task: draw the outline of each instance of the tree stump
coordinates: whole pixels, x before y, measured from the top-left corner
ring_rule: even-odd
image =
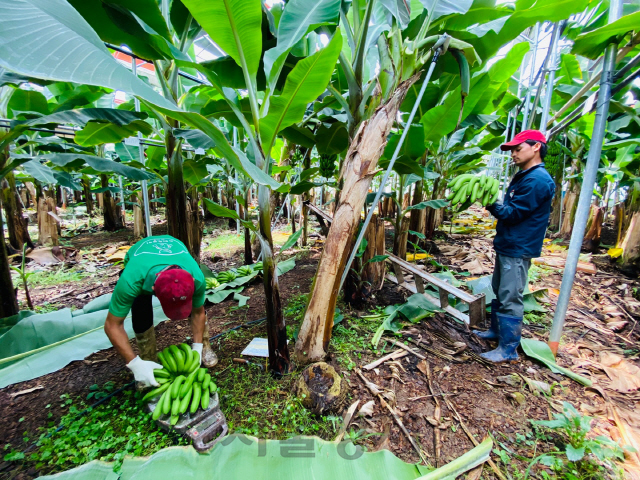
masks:
[[[48,197],[41,197],[38,202],[38,224],[39,236],[38,243],[43,246],[55,246],[59,245],[58,234],[58,226],[54,217],[49,214],[49,212],[56,214],[56,204],[54,198]]]
[[[339,412],[345,403],[348,386],[346,382],[338,374],[333,367],[324,362],[319,362],[310,365],[304,370],[294,386],[294,393],[301,399],[303,406],[316,415],[323,415],[329,412]]]

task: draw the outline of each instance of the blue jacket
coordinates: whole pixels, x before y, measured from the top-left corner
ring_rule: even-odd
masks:
[[[515,175],[508,188],[503,202],[491,204],[487,208],[497,219],[496,235],[494,239],[494,248],[497,253],[510,257],[521,258],[534,258],[540,256],[544,238],[548,225],[552,202],[555,191],[555,182],[541,163],[524,171],[520,171]]]

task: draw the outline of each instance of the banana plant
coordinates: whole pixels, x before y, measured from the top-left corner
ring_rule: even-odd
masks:
[[[318,361],[325,357],[331,335],[334,315],[340,283],[359,223],[362,209],[381,154],[407,94],[419,80],[424,66],[432,59],[433,47],[439,47],[445,41],[451,53],[451,60],[461,74],[458,78],[458,106],[468,93],[469,65],[479,61],[472,46],[457,39],[429,33],[433,21],[438,22],[443,12],[436,7],[424,12],[422,8],[412,13],[405,3],[368,0],[342,5],[340,27],[345,33],[349,48],[341,50],[338,71],[329,89],[347,117],[350,147],[340,166],[339,196],[333,220],[319,264],[310,299],[296,343],[296,358],[299,363]],[[461,6],[454,6],[448,1],[445,15],[451,13],[448,8],[468,10],[472,2],[466,2]]]

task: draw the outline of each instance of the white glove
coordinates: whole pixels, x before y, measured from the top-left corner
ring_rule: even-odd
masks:
[[[142,360],[139,356],[137,356],[126,365],[132,372],[136,381],[141,383],[145,386],[159,386],[158,382],[155,380],[154,369],[162,369],[163,366],[155,362]]]
[[[192,346],[192,350],[198,352],[200,360],[200,364],[202,363],[202,359],[203,343],[193,343]]]

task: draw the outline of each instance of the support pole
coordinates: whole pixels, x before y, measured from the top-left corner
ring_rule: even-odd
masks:
[[[143,200],[143,207],[145,222],[146,237],[152,236],[152,233],[150,221],[150,215],[149,200],[147,182],[146,180],[142,180],[141,185]],[[139,143],[138,147],[139,151],[139,159],[141,164],[145,166],[144,147],[142,143],[142,133],[138,131],[137,135]],[[137,76],[137,69],[136,58],[132,56],[132,72],[134,76]],[[140,112],[140,103],[137,97],[134,97],[135,111]]]
[[[420,103],[440,55],[444,52],[442,47],[439,47],[434,53],[426,76],[407,121],[405,127],[382,180],[371,207],[368,212],[347,262],[341,279],[338,291],[342,289],[343,286],[361,242],[365,235],[368,224],[369,224],[376,206],[379,202],[384,188],[391,174],[393,167],[408,133]],[[448,41],[445,41],[448,46]],[[446,36],[445,34],[441,39]]]
[[[569,303],[586,226],[590,209],[590,205],[599,165],[609,108],[612,84],[612,76],[615,69],[617,45],[615,41],[606,46],[601,78],[598,102],[591,141],[586,167],[583,173],[583,181],[565,266],[564,274],[549,339],[549,345],[555,356],[558,349]],[[609,25],[621,17],[622,9],[622,0],[612,0],[609,9]]]
[[[540,125],[541,132],[546,135],[547,130],[547,126],[551,105],[554,86],[557,56],[557,51],[560,34],[562,28],[561,26],[561,22],[557,22],[554,26],[554,28],[550,46],[551,49],[549,63],[550,66],[545,95],[545,102],[543,109]]]
[[[540,27],[539,21],[535,26],[534,41],[533,50],[532,48],[531,65],[529,79],[525,100],[525,104],[524,108],[522,126],[521,130],[525,129],[528,122],[529,113],[530,107],[530,101],[531,89],[533,85],[537,51],[538,50]]]
[[[123,225],[124,226],[126,226],[126,213],[125,200],[123,187],[122,176],[118,175],[119,184],[120,196],[121,206]]]

